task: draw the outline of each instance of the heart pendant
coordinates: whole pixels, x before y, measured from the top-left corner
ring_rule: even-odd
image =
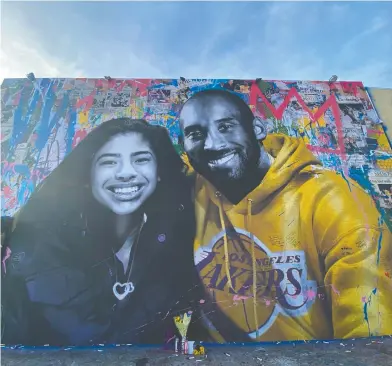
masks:
[[[134,290],[134,286],[132,282],[128,282],[123,284],[118,282],[116,282],[113,286],[113,292],[117,299],[121,301],[122,300],[130,293],[132,293]],[[119,293],[117,289],[118,287],[125,288],[123,292],[124,293]]]

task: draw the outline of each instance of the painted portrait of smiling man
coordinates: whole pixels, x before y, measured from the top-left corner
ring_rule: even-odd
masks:
[[[266,130],[261,120],[254,117],[248,106],[236,95],[218,90],[208,90],[195,94],[183,107],[180,116],[180,122],[184,136],[184,148],[194,169],[218,186],[225,185],[225,193],[235,201],[241,196],[243,191],[255,185],[255,182],[259,181],[263,173],[268,166],[268,156],[260,147],[258,140],[263,140],[266,136]]]
[[[232,341],[236,342],[361,337],[390,333],[392,329],[391,313],[388,309],[391,299],[387,278],[384,274],[392,260],[392,237],[375,206],[370,195],[351,179],[346,179],[325,167],[307,148],[302,139],[280,134],[268,134],[263,122],[237,94],[223,89],[206,89],[194,93],[183,106],[179,116],[184,148],[193,172],[197,233],[194,243],[195,263],[208,300],[202,305],[206,324],[212,337],[219,342]],[[364,320],[364,305],[355,293],[358,277],[365,284],[360,290],[372,299],[366,305],[366,319]],[[380,325],[378,321],[379,310],[389,318]],[[240,302],[241,306],[227,306],[231,301]]]

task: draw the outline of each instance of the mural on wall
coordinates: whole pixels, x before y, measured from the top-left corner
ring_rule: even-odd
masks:
[[[172,318],[186,311],[192,312],[188,338],[215,342],[304,340],[377,336],[392,333],[392,151],[377,114],[361,82],[326,82],[198,79],[159,80],[110,79],[9,79],[2,84],[2,216],[14,216],[14,227],[2,256],[2,306],[3,344],[85,345],[103,343],[162,343],[171,341],[177,330]]]

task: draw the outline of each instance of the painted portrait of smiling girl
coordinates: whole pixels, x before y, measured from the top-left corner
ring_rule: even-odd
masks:
[[[183,172],[183,163],[174,148],[165,128],[149,125],[146,121],[123,118],[108,121],[94,129],[39,186],[19,213],[16,227],[10,239],[11,258],[7,263],[3,284],[4,332],[3,343],[41,345],[84,345],[102,343],[163,343],[164,332],[173,324],[171,315],[177,310],[192,309],[192,299],[198,299],[193,260],[192,243],[194,235],[194,219],[189,185]]]

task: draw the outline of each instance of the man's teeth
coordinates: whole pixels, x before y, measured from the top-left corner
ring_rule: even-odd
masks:
[[[132,186],[134,187],[118,188],[114,188],[114,190],[113,190],[115,194],[130,194],[135,193],[139,191],[141,187],[139,186]]]
[[[215,160],[211,160],[209,161],[209,165],[215,166],[217,165],[221,165],[226,163],[234,157],[235,153],[231,153],[219,159]]]

